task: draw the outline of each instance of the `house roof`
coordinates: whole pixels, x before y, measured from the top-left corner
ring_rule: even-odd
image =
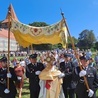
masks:
[[[2,23],[7,23],[8,21],[9,13],[10,11],[11,16],[14,20],[18,21],[18,19],[16,15],[13,7],[11,3],[8,8],[8,10],[6,18]]]
[[[8,29],[0,29],[0,37],[4,38],[8,38]],[[12,32],[10,32],[10,39],[15,40],[15,38]]]

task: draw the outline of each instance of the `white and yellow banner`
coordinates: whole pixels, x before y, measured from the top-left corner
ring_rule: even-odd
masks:
[[[66,45],[67,39],[67,31],[65,26],[64,28],[64,21],[62,20],[59,22],[55,24],[49,26],[41,27],[37,27],[26,25],[20,22],[13,19],[12,18],[11,26],[11,30],[13,33],[16,39],[21,46],[26,47],[27,47],[32,44],[39,44],[46,43],[44,44],[48,43],[53,44],[62,43],[64,47]]]

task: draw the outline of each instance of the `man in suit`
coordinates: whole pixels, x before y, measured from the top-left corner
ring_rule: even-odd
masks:
[[[84,55],[85,56],[81,56],[80,59],[81,63],[81,67],[83,68],[81,71],[79,66],[75,68],[74,73],[74,79],[77,83],[76,90],[75,89],[76,94],[78,97],[79,98],[96,98],[96,95],[95,94],[98,87],[98,77],[96,69],[93,67],[89,66],[89,60],[90,58]],[[85,76],[86,78],[88,83],[89,89],[88,91],[83,77]]]
[[[6,57],[2,57],[1,60],[2,67],[0,69],[0,98],[15,98],[17,92],[16,89],[14,82],[15,81],[17,80],[17,76],[16,76],[13,68],[9,67],[9,74],[7,71],[7,58]],[[7,87],[7,78],[9,78],[9,85],[8,83],[9,86],[9,90]]]
[[[74,98],[74,92],[75,86],[72,79],[73,69],[74,71],[74,66],[71,61],[71,54],[65,53],[64,56],[64,62],[61,62],[60,65],[60,71],[65,74],[62,76],[64,76],[63,81],[63,86],[62,84],[64,94],[65,96],[65,98],[70,98]],[[68,97],[68,96],[69,96],[70,97]]]
[[[31,63],[27,65],[26,70],[26,77],[29,78],[29,84],[30,94],[30,98],[38,98],[40,89],[39,82],[39,76],[40,72],[44,69],[44,65],[42,63],[38,62],[37,61],[37,54],[33,54],[29,56],[29,60],[30,58]]]

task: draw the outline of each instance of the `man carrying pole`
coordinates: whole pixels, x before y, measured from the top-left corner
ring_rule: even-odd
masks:
[[[64,13],[61,12],[61,14],[64,20],[64,22],[67,29],[71,41],[72,43],[72,46],[75,52],[76,59],[77,58],[79,65],[79,67],[81,71],[80,71],[80,74],[83,71],[83,74],[82,77],[83,77],[84,83],[85,84],[86,88],[88,90],[88,97],[83,96],[81,97],[81,95],[78,95],[79,96],[79,98],[88,98],[91,97],[91,98],[96,98],[96,97],[94,97],[94,91],[89,86],[91,85],[88,83],[89,82],[88,79],[86,78],[86,76],[85,76],[86,74],[84,74],[84,72],[80,62],[80,60],[76,54],[76,50],[74,45],[74,43],[70,34],[67,24],[64,17]],[[95,79],[96,78],[97,79],[97,76],[96,75],[97,75],[95,70],[95,74],[96,74],[93,79]],[[78,89],[78,91],[80,91],[81,92],[81,88]],[[95,84],[98,85],[98,82]],[[92,83],[94,83],[94,81]],[[93,84],[91,84],[93,86]],[[88,65],[88,64],[85,64]],[[96,76],[96,77],[95,76]],[[76,88],[77,89],[77,88]]]
[[[0,68],[0,89],[1,87],[0,92],[0,97],[3,98],[15,98],[17,92],[16,89],[14,82],[15,80],[16,82],[17,78],[15,74],[14,69],[9,67],[10,65],[9,66],[10,56],[10,34],[11,20],[11,9],[9,6],[8,11],[8,61],[6,57],[2,57],[1,60],[2,68]]]
[[[7,64],[7,58],[6,57],[2,57],[1,60],[2,68],[0,68],[0,98],[15,98],[17,91],[16,92],[16,87],[14,83],[14,81],[17,81],[17,77],[15,73],[13,68],[9,67],[9,74],[7,71],[7,67],[8,69]],[[9,78],[9,87],[8,89],[7,78]]]
[[[74,75],[73,73],[74,79],[77,83],[76,90],[75,89],[76,94],[78,97],[79,98],[96,98],[96,95],[95,94],[98,87],[98,77],[96,69],[94,67],[90,67],[89,64],[89,59],[91,59],[86,56],[81,56],[80,59],[82,65],[80,66],[84,69],[81,71],[79,67],[79,66],[75,68]],[[89,86],[89,90],[87,90],[84,79],[83,80],[84,75],[86,78]]]

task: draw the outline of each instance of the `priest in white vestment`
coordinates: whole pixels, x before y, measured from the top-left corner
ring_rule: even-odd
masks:
[[[58,70],[57,70],[55,66],[53,66],[53,59],[55,58],[51,57],[47,57],[47,61],[46,59],[47,63],[47,67],[41,72],[39,76],[40,80],[40,88],[41,86],[40,91],[39,98],[63,98],[64,97],[62,91],[61,93],[62,83],[62,77],[64,77],[64,74],[62,73]]]

